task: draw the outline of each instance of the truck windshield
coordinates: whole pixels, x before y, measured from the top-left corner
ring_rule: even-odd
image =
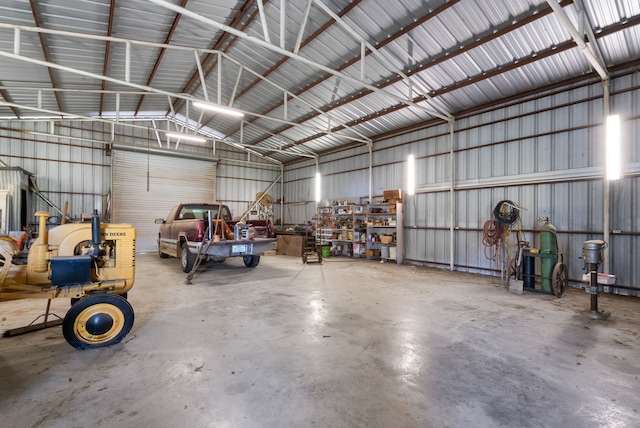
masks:
[[[180,212],[179,219],[196,219],[203,220],[207,217],[209,210],[211,213],[212,219],[220,218],[226,221],[232,221],[232,216],[228,209],[225,205],[222,205],[222,210],[218,217],[218,212],[220,205],[184,205]]]

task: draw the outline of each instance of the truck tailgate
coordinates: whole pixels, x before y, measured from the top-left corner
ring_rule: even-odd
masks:
[[[203,247],[203,254],[222,257],[229,257],[251,255],[261,255],[270,250],[274,250],[276,246],[276,238],[256,238],[251,240],[229,240],[216,242],[208,241],[201,244]]]

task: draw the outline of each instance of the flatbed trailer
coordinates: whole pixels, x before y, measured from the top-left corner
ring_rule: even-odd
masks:
[[[200,242],[189,242],[183,249],[181,256],[181,262],[184,273],[188,273],[187,281],[191,280],[200,263],[205,260],[222,261],[229,257],[242,257],[246,267],[254,268],[259,265],[260,256],[267,252],[276,248],[276,238],[254,238],[243,240],[221,240],[211,239]]]

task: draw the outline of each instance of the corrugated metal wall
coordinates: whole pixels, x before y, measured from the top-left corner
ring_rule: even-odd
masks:
[[[584,240],[603,238],[603,177],[605,153],[603,134],[603,89],[600,83],[568,89],[560,89],[534,95],[457,119],[454,124],[455,194],[451,205],[450,149],[451,145],[450,125],[446,124],[416,130],[375,142],[373,148],[373,195],[379,195],[385,189],[406,188],[404,170],[408,153],[416,156],[418,193],[405,202],[405,253],[408,262],[447,268],[451,262],[450,230],[453,225],[453,262],[455,269],[497,275],[498,265],[486,256],[491,252],[482,244],[483,228],[497,202],[508,199],[524,208],[521,218],[526,240],[538,246],[538,216],[549,217],[557,229],[559,246],[569,270],[569,279],[581,279],[584,265],[579,258]],[[640,150],[636,138],[640,133],[640,75],[636,73],[612,80],[611,93],[611,114],[621,114],[623,127],[625,176],[621,181],[611,183],[611,229],[622,232],[610,236],[610,271],[618,276],[620,285],[640,288]],[[366,147],[323,156],[318,167],[323,175],[323,199],[345,199],[368,194],[368,155]],[[311,162],[301,162],[287,166],[285,176],[287,201],[313,200],[313,177],[316,165]],[[311,219],[313,209],[289,205],[292,223],[297,223]],[[452,209],[455,214],[452,226]]]
[[[69,216],[80,220],[82,213],[91,213],[96,208],[102,213],[106,213],[111,189],[111,170],[112,156],[106,150],[106,143],[112,141],[117,144],[134,145],[158,149],[159,145],[155,133],[148,129],[153,124],[142,121],[135,122],[140,128],[130,128],[116,127],[114,132],[109,123],[82,121],[0,121],[0,161],[11,167],[20,167],[34,174],[41,192],[55,205],[61,208],[69,201]],[[247,155],[218,143],[215,149],[194,144],[181,143],[178,149],[197,155],[218,157],[218,177],[215,194],[221,201],[228,203],[236,216],[242,215],[255,198],[255,194],[266,189],[280,174],[281,166],[252,155],[248,160]],[[33,211],[53,211],[49,206],[37,197]],[[277,184],[269,192],[276,201],[281,196],[281,185]],[[280,214],[279,204],[274,209],[277,219]],[[164,128],[162,121],[156,121],[155,126]]]
[[[256,200],[256,194],[266,191],[281,175],[281,165],[273,163],[268,163],[255,156],[226,150],[225,145],[219,145],[215,155],[221,157],[218,165],[217,186],[216,194],[219,202],[222,202],[230,207],[235,218],[242,216]],[[281,198],[282,188],[281,182],[279,179],[274,186],[267,193],[272,196],[273,200],[277,201]],[[275,221],[281,217],[280,206],[278,202],[272,206]]]
[[[88,123],[75,123],[56,127],[56,132],[73,139],[50,137],[52,124],[50,121],[35,122],[10,121],[12,122],[0,122],[0,160],[9,166],[22,168],[34,174],[38,187],[49,200],[59,208],[63,208],[66,201],[69,205],[69,216],[78,218],[84,212],[91,212],[95,208],[103,211],[109,187],[110,161],[104,157],[104,144],[88,142],[95,133],[86,129]],[[43,210],[51,211],[50,207],[41,199],[36,197],[35,204],[35,211]]]

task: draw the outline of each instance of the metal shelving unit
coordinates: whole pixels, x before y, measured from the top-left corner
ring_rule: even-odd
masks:
[[[394,261],[400,265],[403,261],[403,203],[381,203],[369,205],[366,218],[367,224],[367,244],[366,248],[367,252],[367,258],[371,259],[387,261]],[[394,237],[388,242],[383,242],[389,235]],[[381,212],[371,212],[373,209]]]

